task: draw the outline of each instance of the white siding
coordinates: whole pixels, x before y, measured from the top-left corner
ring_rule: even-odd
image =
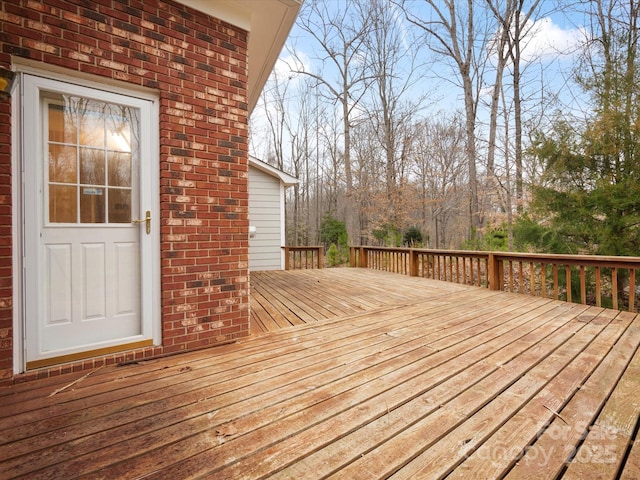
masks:
[[[249,267],[251,271],[262,270],[278,270],[283,268],[283,256],[281,247],[284,243],[284,186],[279,179],[253,167],[249,167],[249,224],[257,230],[254,237],[249,239]]]

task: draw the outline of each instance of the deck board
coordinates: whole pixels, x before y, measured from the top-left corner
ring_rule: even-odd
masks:
[[[640,318],[635,314],[363,269],[328,269],[304,271],[252,273],[252,322],[260,322],[259,335],[217,348],[97,370],[88,376],[76,374],[0,389],[0,478],[218,478],[222,479],[355,478],[479,478],[536,478],[634,478],[638,470],[637,424],[640,413]],[[605,451],[611,462],[595,464]],[[570,449],[575,453],[572,464],[566,463]]]

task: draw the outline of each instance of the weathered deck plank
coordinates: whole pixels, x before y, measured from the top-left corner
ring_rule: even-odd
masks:
[[[585,381],[578,386],[578,390],[569,399],[566,404],[555,407],[558,411],[562,406],[562,416],[553,415],[530,436],[531,440],[522,456],[506,478],[513,479],[530,479],[532,470],[541,478],[554,478],[562,473],[565,468],[564,462],[576,454],[581,443],[588,433],[590,426],[594,424],[596,416],[610,395],[640,343],[640,323],[633,321],[633,315],[621,312],[616,319],[620,323],[615,331],[624,330],[619,339],[611,335],[607,341],[602,337],[597,340],[601,348],[605,350],[603,355],[594,357],[601,360]],[[530,416],[526,422],[531,423],[540,417]]]
[[[637,315],[448,283],[356,269],[338,269],[252,274],[252,309],[272,331],[231,345],[118,367],[104,368],[82,379],[80,374],[0,389],[0,478],[319,478],[478,478],[525,477],[595,478],[596,473],[632,478],[638,470],[637,426],[640,407],[637,394],[640,383],[640,320]],[[580,452],[615,449],[615,462],[591,467],[579,463]],[[579,452],[568,469],[560,444]]]
[[[481,462],[483,474],[490,478],[499,478],[511,468],[522,452],[511,447],[533,437],[538,430],[553,419],[553,411],[560,410],[563,404],[577,390],[584,379],[605,352],[607,348],[590,342],[606,327],[597,325],[592,328],[586,327],[575,333],[571,339],[563,344],[509,387],[501,391],[485,406],[471,416],[465,424],[455,429],[434,447],[403,469],[396,478],[432,478],[448,474],[458,467],[461,461],[474,458]],[[506,430],[512,437],[495,442],[495,434],[510,422]],[[465,471],[472,474],[470,478],[477,474],[473,466],[454,471],[454,478]],[[491,464],[486,465],[486,459],[495,456],[495,452],[500,452],[500,458],[495,458]],[[457,459],[450,452],[461,452]],[[613,331],[613,336],[619,336],[620,332]],[[517,438],[518,433],[525,436]]]

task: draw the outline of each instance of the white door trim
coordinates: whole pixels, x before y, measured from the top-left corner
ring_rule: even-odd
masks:
[[[140,178],[145,196],[141,196],[139,218],[144,218],[144,211],[151,210],[151,234],[147,235],[141,227],[141,271],[142,315],[143,337],[151,339],[154,345],[161,345],[160,298],[160,241],[159,174],[159,103],[156,96],[142,93],[137,90],[128,91],[122,88],[45,71],[35,71],[32,66],[16,67],[20,74],[18,88],[13,98],[12,146],[14,180],[12,184],[13,202],[13,236],[14,336],[14,373],[25,371],[27,362],[26,315],[27,289],[24,284],[26,262],[27,242],[32,240],[24,233],[27,208],[42,208],[35,205],[30,205],[24,187],[24,160],[37,135],[41,136],[40,125],[23,125],[25,118],[24,112],[39,107],[32,102],[39,103],[39,94],[33,95],[33,88],[58,91],[74,95],[91,96],[98,90],[118,95],[126,95],[133,102],[142,102],[148,108],[142,108],[141,113],[146,116],[141,119],[141,138],[148,140],[148,146],[140,163],[146,164]],[[26,83],[30,84],[31,91],[25,93]],[[25,81],[27,73],[29,82]]]

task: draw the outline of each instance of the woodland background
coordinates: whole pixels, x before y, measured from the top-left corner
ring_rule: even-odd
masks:
[[[337,245],[343,252],[346,245],[411,245],[443,249],[480,249],[639,256],[640,249],[640,85],[638,55],[640,0],[553,1],[493,0],[306,0],[288,43],[251,119],[251,153],[298,178],[301,184],[287,191],[287,245]]]

